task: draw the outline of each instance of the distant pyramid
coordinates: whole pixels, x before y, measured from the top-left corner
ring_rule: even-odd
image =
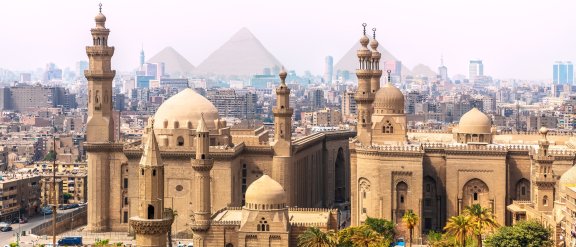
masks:
[[[412,76],[419,77],[427,77],[430,79],[435,79],[437,75],[437,73],[433,71],[430,67],[422,64],[418,64],[412,69],[411,74]]]
[[[172,47],[168,46],[147,61],[147,63],[159,63],[161,62],[165,64],[166,73],[172,76],[184,75],[189,74],[194,70],[194,66],[185,58],[180,54]]]
[[[261,43],[247,28],[241,28],[234,36],[215,51],[199,65],[195,71],[196,74],[206,74],[222,76],[246,76],[254,74],[261,74],[264,68],[272,68],[276,67],[280,68],[281,64]]]
[[[334,69],[336,71],[349,71],[353,75],[358,67],[359,63],[357,55],[357,51],[361,46],[360,42],[356,42],[356,43],[340,60],[335,66]],[[395,57],[391,53],[381,46],[377,48],[381,55],[380,64],[380,68],[384,69],[383,62],[390,61],[400,61]],[[410,70],[403,64],[401,70],[402,76],[410,75]],[[355,79],[355,76],[351,76],[351,79]]]

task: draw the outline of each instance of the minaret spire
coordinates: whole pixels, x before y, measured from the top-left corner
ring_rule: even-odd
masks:
[[[357,138],[360,143],[367,146],[371,145],[371,130],[372,104],[374,100],[374,93],[371,89],[371,83],[373,71],[372,70],[373,65],[372,52],[367,48],[370,41],[366,34],[366,23],[363,23],[363,34],[360,39],[361,48],[357,50],[357,54],[359,61],[359,67],[356,71],[356,75],[358,79],[358,85],[355,97],[357,105]],[[377,45],[377,41],[372,43]]]
[[[198,126],[196,130],[196,141],[195,145],[196,151],[195,159],[191,160],[195,178],[194,181],[194,188],[198,191],[193,199],[193,220],[191,224],[191,228],[194,234],[194,246],[206,246],[205,243],[206,234],[211,225],[211,201],[210,172],[213,166],[213,160],[210,156],[209,150],[210,144],[210,134],[205,122],[202,114],[198,122]]]
[[[380,64],[381,54],[378,50],[379,43],[376,39],[376,28],[372,28],[373,34],[373,38],[370,43],[371,49],[372,47],[371,62],[372,73],[371,80],[371,92],[374,94],[379,90],[380,86],[380,82],[382,74],[382,70],[380,70],[379,66]]]

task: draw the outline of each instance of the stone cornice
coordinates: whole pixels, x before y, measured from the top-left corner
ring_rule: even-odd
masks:
[[[106,142],[107,143],[101,142],[96,143],[94,142],[84,142],[84,146],[83,144],[84,149],[88,152],[122,152],[123,150],[123,145],[122,143],[118,143]]]
[[[422,158],[424,154],[424,152],[423,151],[395,150],[384,150],[372,149],[360,148],[356,147],[356,153],[360,155],[372,156],[389,157],[401,157],[418,158]]]

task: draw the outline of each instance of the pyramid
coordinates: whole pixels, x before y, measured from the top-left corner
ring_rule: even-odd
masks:
[[[199,65],[195,71],[195,74],[205,74],[223,76],[245,76],[262,73],[264,68],[268,68],[281,67],[281,63],[272,55],[250,31],[246,28],[242,28],[225,43],[215,51]]]
[[[359,65],[357,54],[357,50],[360,49],[361,45],[358,41],[339,61],[334,67],[334,71],[348,71],[352,74],[354,74]],[[384,62],[389,61],[400,61],[395,57],[391,53],[381,46],[377,49],[382,54],[380,61],[380,68],[384,68]],[[409,75],[411,71],[403,64],[401,70],[402,76]],[[355,78],[355,76],[351,78]]]
[[[146,62],[149,63],[159,63],[161,62],[165,64],[166,73],[172,76],[185,75],[190,73],[194,70],[194,66],[185,58],[180,54],[172,47],[168,46],[155,55]]]
[[[430,67],[422,64],[418,64],[412,69],[411,74],[412,75],[416,77],[429,77],[427,78],[432,79],[436,78],[437,74],[437,73],[433,71]]]

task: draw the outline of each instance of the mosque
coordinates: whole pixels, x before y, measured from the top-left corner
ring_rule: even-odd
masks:
[[[413,210],[421,217],[415,235],[442,228],[449,217],[460,214],[466,206],[476,204],[491,209],[500,225],[511,224],[522,218],[549,218],[558,236],[564,222],[553,216],[563,204],[559,200],[566,197],[558,187],[562,180],[566,186],[574,182],[574,175],[575,141],[571,136],[556,135],[543,128],[539,134],[500,134],[492,127],[491,118],[475,108],[463,115],[458,125],[449,132],[408,132],[404,109],[404,95],[388,78],[381,88],[380,55],[375,33],[371,41],[364,30],[359,51],[358,87],[355,97],[358,112],[357,131],[339,131],[320,133],[297,139],[292,138],[292,120],[293,110],[290,106],[290,90],[285,83],[286,72],[279,73],[281,83],[276,89],[276,103],[274,109],[274,140],[269,142],[268,133],[263,127],[252,129],[232,129],[223,121],[212,103],[191,89],[187,89],[165,101],[150,120],[141,141],[124,143],[114,140],[114,125],[112,117],[112,81],[116,72],[110,68],[114,48],[107,45],[109,30],[105,26],[106,18],[101,12],[95,17],[96,27],[92,28],[93,45],[86,48],[90,63],[85,73],[89,87],[87,138],[85,145],[88,156],[88,232],[125,231],[135,233],[138,246],[165,246],[167,231],[185,237],[194,236],[194,246],[295,246],[298,234],[313,226],[326,230],[361,224],[368,217],[386,218],[399,224],[405,210]],[[340,215],[350,209],[350,220]]]

